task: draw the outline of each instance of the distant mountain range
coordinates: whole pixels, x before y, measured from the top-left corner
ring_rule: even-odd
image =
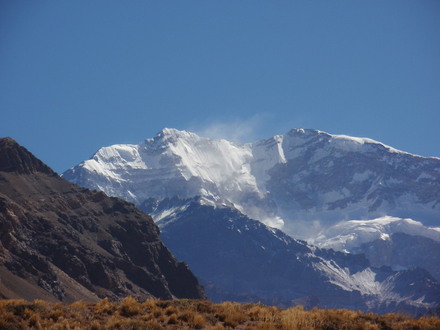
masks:
[[[286,134],[247,144],[203,138],[193,133],[171,129],[164,129],[153,138],[136,145],[116,145],[102,148],[90,159],[66,171],[62,177],[82,186],[103,191],[109,195],[121,197],[138,205],[148,198],[160,199],[176,196],[188,198],[200,195],[213,200],[229,203],[245,214],[268,225],[281,229],[291,235],[304,239],[315,237],[318,232],[342,220],[363,219],[373,219],[387,215],[396,217],[417,219],[426,225],[438,226],[440,210],[440,158],[426,158],[402,152],[369,139],[335,135],[313,130],[294,129]]]
[[[276,301],[286,305],[302,302],[311,306],[360,308],[382,312],[400,310],[428,310],[436,307],[440,301],[438,286],[439,263],[426,267],[431,261],[438,260],[440,251],[430,249],[437,246],[440,219],[440,159],[422,157],[402,152],[369,139],[335,135],[313,130],[294,129],[286,134],[247,144],[203,138],[193,133],[165,128],[153,138],[136,145],[116,145],[100,149],[93,157],[65,172],[63,177],[80,185],[126,199],[150,213],[161,228],[163,239],[176,255],[186,261],[205,285],[210,298],[219,300],[230,299]],[[304,239],[318,246],[339,249],[342,253],[310,246],[291,237]],[[405,246],[405,241],[413,243],[406,245],[408,258],[399,257],[398,249]],[[285,234],[251,219],[282,230]],[[354,253],[364,252],[369,260]],[[215,275],[210,269],[223,270]],[[415,267],[429,268],[429,272]]]
[[[42,299],[54,301],[72,302],[78,300],[93,301],[105,297],[120,299],[128,295],[143,299],[150,297],[169,299],[174,297],[189,298],[203,298],[204,294],[195,277],[185,264],[178,262],[160,240],[159,230],[150,217],[139,210],[132,204],[118,198],[108,197],[103,193],[82,188],[61,178],[47,166],[10,138],[2,138],[0,142],[0,298]]]

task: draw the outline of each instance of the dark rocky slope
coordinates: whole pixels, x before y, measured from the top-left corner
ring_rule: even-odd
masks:
[[[184,298],[203,298],[203,292],[194,276],[184,263],[179,263],[160,240],[158,229],[150,217],[139,210],[133,205],[120,199],[107,197],[104,193],[81,188],[61,178],[47,166],[10,138],[2,138],[0,145],[0,297],[33,299],[38,298],[68,302],[76,300],[94,300],[106,296],[115,299],[130,295],[143,299],[152,296],[167,299],[175,297]]]
[[[360,309],[379,313],[398,312],[410,313],[414,315],[430,312],[438,309],[440,305],[440,284],[426,270],[419,268],[395,271],[388,267],[372,267],[364,255],[358,255],[317,248],[299,240],[295,240],[281,231],[267,226],[242,214],[238,210],[222,205],[214,205],[208,200],[200,198],[186,200],[175,197],[160,201],[150,200],[141,206],[155,217],[160,217],[157,223],[161,229],[161,237],[177,257],[188,262],[191,268],[204,284],[209,298],[216,302],[231,300],[243,302],[261,302],[285,307],[298,304],[308,307]]]

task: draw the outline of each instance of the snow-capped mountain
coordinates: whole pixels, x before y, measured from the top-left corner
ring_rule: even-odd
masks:
[[[403,152],[369,139],[327,134],[316,130],[293,129],[286,134],[251,143],[243,144],[200,137],[193,133],[171,129],[164,129],[153,138],[136,145],[116,145],[102,148],[90,159],[65,172],[62,177],[83,186],[104,191],[109,195],[121,197],[138,205],[149,198],[161,199],[176,196],[190,198],[199,195],[211,200],[229,203],[245,214],[268,225],[279,228],[295,237],[309,239],[318,233],[342,220],[359,219],[372,219],[385,216],[417,219],[427,225],[438,226],[440,222],[440,159],[422,157]]]
[[[388,266],[396,270],[408,269],[416,267],[420,267],[426,269],[438,280],[440,280],[440,228],[434,228],[425,226],[421,223],[410,219],[404,219],[392,217],[384,217],[372,220],[355,220],[339,223],[321,232],[311,243],[323,248],[331,248],[336,250],[354,253],[364,253],[372,265],[377,267]]]
[[[217,204],[203,197],[197,197],[185,200],[174,197],[158,201],[151,199],[143,203],[144,210],[153,215],[161,229],[161,237],[165,243],[178,258],[186,261],[205,286],[206,293],[211,300],[218,301],[232,300],[246,302],[252,301],[285,306],[300,304],[310,307],[361,309],[381,313],[401,311],[415,314],[437,309],[440,305],[440,284],[423,269],[410,269],[396,272],[386,267],[379,268],[371,267],[367,259],[362,255],[355,255],[313,247],[302,241],[296,240],[276,229],[249,218],[230,206]]]
[[[440,227],[440,159],[422,157],[399,151],[370,139],[333,135],[313,130],[293,129],[286,134],[247,144],[204,138],[193,133],[166,128],[153,138],[136,145],[118,145],[102,148],[90,159],[65,172],[62,177],[81,185],[132,201],[151,215],[162,230],[163,240],[180,259],[187,261],[197,276],[204,281],[209,299],[257,300],[288,305],[298,303],[313,306],[360,308],[382,312],[399,310],[426,311],[440,302],[440,293],[437,289],[438,282],[425,270],[413,267],[425,267],[437,278],[437,268],[425,266],[440,258],[440,249],[436,248],[438,230],[433,227]],[[251,219],[255,219],[282,230],[293,237],[306,239],[319,245],[347,251],[342,252],[312,247]],[[366,254],[372,266],[366,258],[354,254],[358,252]],[[423,253],[427,258],[416,258],[417,253]],[[399,249],[406,255],[412,257],[404,260]]]

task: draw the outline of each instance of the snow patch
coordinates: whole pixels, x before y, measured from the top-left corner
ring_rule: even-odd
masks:
[[[384,292],[382,284],[376,280],[376,274],[369,268],[365,268],[364,270],[351,274],[348,268],[342,268],[333,261],[329,260],[321,259],[321,261],[314,264],[316,268],[327,274],[330,279],[330,282],[340,287],[346,291],[359,291],[363,295],[380,295]]]
[[[388,216],[383,217],[371,220],[354,220],[341,222],[321,232],[311,243],[324,248],[331,248],[337,250],[350,250],[363,244],[379,239],[385,240],[389,239],[392,234],[400,232],[411,235],[427,237],[436,241],[440,242],[440,232],[439,228],[428,227],[419,222],[412,219],[405,219]]]

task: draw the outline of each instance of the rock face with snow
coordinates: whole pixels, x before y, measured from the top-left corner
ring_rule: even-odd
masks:
[[[252,143],[242,144],[199,137],[193,133],[171,129],[165,129],[153,138],[136,145],[116,145],[102,148],[90,159],[65,172],[63,177],[82,186],[103,191],[112,196],[120,197],[139,205],[148,198],[162,199],[175,196],[190,198],[198,195],[232,204],[243,213],[268,225],[279,228],[296,237],[307,239],[314,236],[321,230],[342,220],[357,219],[373,219],[384,215],[416,219],[428,225],[439,225],[440,205],[440,158],[426,158],[399,151],[369,139],[334,135],[314,130],[294,129],[285,134]]]
[[[351,250],[364,244],[379,240],[388,240],[390,236],[396,233],[404,233],[409,235],[425,237],[435,241],[440,242],[440,228],[432,228],[424,225],[420,222],[409,219],[404,219],[386,216],[371,220],[352,220],[339,223],[321,232],[316,238],[312,240],[312,243],[321,247],[330,248],[337,250]]]
[[[421,223],[410,219],[404,219],[393,217],[384,217],[372,220],[354,220],[345,222],[341,222],[323,231],[314,239],[311,242],[316,245],[325,248],[330,248],[341,251],[346,251],[352,253],[364,253],[372,265],[377,267],[384,266],[389,266],[396,270],[409,269],[416,267],[427,269],[437,280],[440,280],[440,230],[437,228],[433,228],[425,226]]]
[[[300,304],[310,307],[361,309],[381,313],[400,311],[417,314],[436,309],[440,304],[440,284],[422,269],[411,269],[398,272],[385,267],[379,268],[371,267],[367,259],[362,255],[350,254],[312,247],[303,241],[296,240],[278,230],[251,219],[229,206],[216,204],[203,198],[195,198],[186,200],[175,197],[158,201],[151,199],[143,204],[143,208],[155,218],[161,230],[162,239],[178,258],[185,260],[201,280],[205,287],[208,297],[215,301],[232,300],[246,302],[252,301],[285,306]]]
[[[310,242],[322,248],[331,248],[336,250],[354,253],[362,253],[366,255],[372,265],[377,267],[384,266],[388,266],[398,270],[419,267],[426,269],[435,277],[440,281],[440,232],[439,228],[431,228],[411,219],[404,219],[387,216],[372,220],[353,220],[339,223],[323,231],[315,238]]]
[[[417,267],[425,269],[440,282],[440,242],[423,236],[418,236],[410,235],[400,232],[396,232],[387,239],[379,239],[369,242],[363,244],[358,247],[352,249],[352,253],[363,253],[370,261],[372,265],[378,266],[389,266],[396,270],[409,269]]]

